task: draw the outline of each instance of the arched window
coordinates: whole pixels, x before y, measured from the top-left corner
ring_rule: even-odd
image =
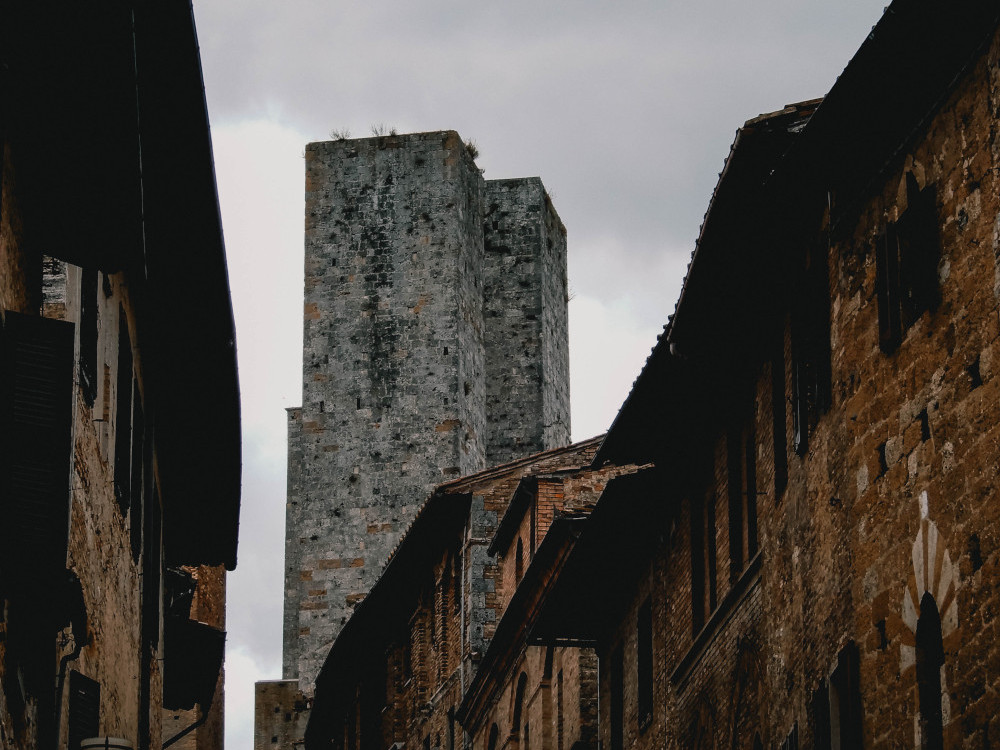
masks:
[[[944,656],[941,621],[936,601],[930,592],[925,592],[920,603],[920,614],[916,629],[916,671],[919,699],[921,746],[924,750],[941,750],[943,746],[943,727],[941,669],[944,664]]]
[[[515,571],[515,582],[520,584],[523,574],[523,546],[522,541],[519,537],[516,546]]]
[[[526,675],[523,671],[518,680],[515,696],[514,708],[511,727],[511,734],[520,739],[522,726],[521,728],[524,697],[525,696],[527,679]]]
[[[497,724],[493,723],[490,730],[488,739],[487,750],[497,750],[498,743],[499,729]]]

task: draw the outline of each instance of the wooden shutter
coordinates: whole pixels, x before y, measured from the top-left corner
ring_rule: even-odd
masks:
[[[82,740],[98,736],[100,732],[99,720],[100,716],[100,683],[85,676],[75,670],[70,672],[68,721],[69,741],[68,746],[69,750],[79,750]]]
[[[74,324],[66,322],[8,312],[4,312],[1,344],[2,360],[0,423],[3,443],[0,515],[4,568],[4,576],[14,590],[44,594],[42,587],[56,580],[65,568],[68,539],[72,429]]]
[[[940,257],[940,244],[935,191],[933,186],[920,190],[912,173],[907,173],[906,180],[907,185],[908,207],[896,226],[899,240],[901,325],[905,331],[927,310],[936,310],[940,300],[940,288],[937,269]]]
[[[895,225],[890,223],[879,235],[876,241],[876,288],[878,300],[879,326],[879,342],[881,350],[888,354],[893,352],[899,345],[901,337],[899,272],[899,255],[898,242]]]

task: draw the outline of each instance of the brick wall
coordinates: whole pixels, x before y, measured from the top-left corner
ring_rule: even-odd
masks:
[[[692,622],[692,492],[681,492],[670,519],[667,539],[634,584],[631,605],[600,652],[605,661],[618,646],[624,653],[624,746],[630,748],[713,746],[749,747],[758,733],[764,746],[777,747],[796,726],[801,746],[813,746],[819,725],[811,704],[816,690],[829,680],[846,645],[857,644],[864,747],[911,747],[920,736],[915,636],[923,593],[933,594],[942,625],[944,656],[941,697],[945,746],[983,747],[998,735],[993,617],[998,595],[998,458],[1000,403],[994,365],[1000,331],[997,284],[1000,213],[996,117],[1000,107],[1000,38],[995,38],[941,106],[855,203],[836,195],[814,238],[828,247],[833,396],[810,430],[808,452],[796,456],[791,412],[794,311],[779,326],[782,356],[765,355],[746,382],[754,392],[760,568],[730,580],[729,424],[718,424],[703,451],[713,456],[719,606],[700,630]],[[934,189],[933,214],[941,242],[936,281],[941,303],[904,328],[899,345],[887,354],[880,349],[877,256],[882,234],[915,203],[915,189]],[[649,728],[639,731],[636,713],[635,647],[637,609],[649,596],[654,610],[654,717]],[[775,488],[774,424],[785,428],[789,485],[782,494]],[[602,740],[610,748],[611,687],[607,669],[601,671]],[[783,381],[786,402],[774,397]]]

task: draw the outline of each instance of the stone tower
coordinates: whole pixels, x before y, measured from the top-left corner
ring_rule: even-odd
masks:
[[[450,131],[309,144],[306,150],[305,292],[302,407],[289,410],[289,460],[286,534],[283,678],[297,681],[306,697],[340,628],[380,574],[387,558],[434,485],[496,464],[570,442],[566,254],[565,231],[539,179],[485,181],[458,133]]]

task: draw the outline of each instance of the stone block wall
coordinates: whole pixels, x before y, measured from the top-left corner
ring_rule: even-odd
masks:
[[[389,554],[430,489],[439,482],[483,468],[482,436],[485,429],[481,290],[482,280],[481,203],[482,179],[458,134],[448,132],[310,144],[307,150],[305,320],[303,404],[291,453],[302,461],[292,472],[288,509],[285,678],[299,677],[307,692],[339,628],[376,579]]]
[[[485,257],[485,321],[488,423],[486,441],[487,462],[491,465],[570,442],[566,233],[539,178],[486,181],[484,225]]]
[[[434,485],[499,463],[569,442],[565,232],[538,178],[485,182],[458,133],[449,131],[310,144],[306,151],[306,258],[304,312],[303,405],[289,412],[289,459],[286,537],[283,677],[298,680],[307,694],[336,634],[378,577],[387,558]]]
[[[276,681],[260,681],[255,684],[254,748],[272,748],[276,750],[291,750],[304,735],[306,723],[309,715],[310,702],[298,689],[298,680],[280,680]]]

